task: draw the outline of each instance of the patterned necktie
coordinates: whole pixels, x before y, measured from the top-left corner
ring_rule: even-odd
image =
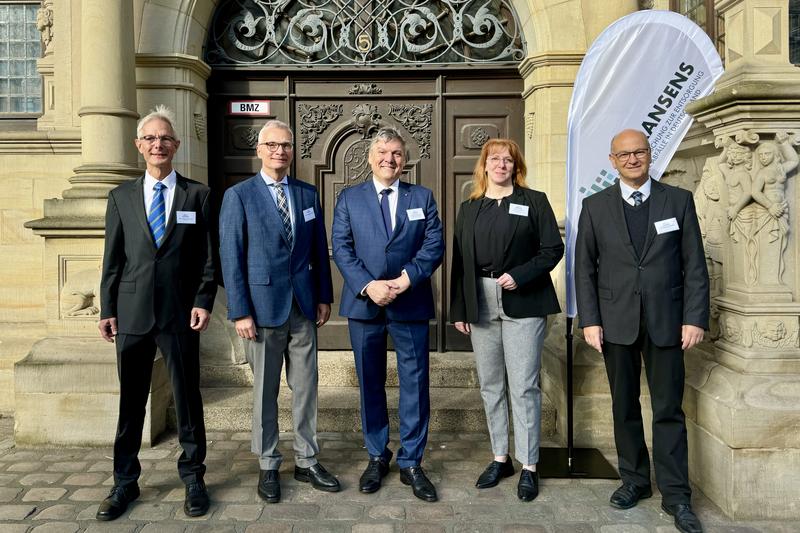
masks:
[[[392,232],[392,222],[390,209],[389,204],[389,195],[393,192],[391,188],[388,188],[381,191],[381,197],[380,204],[383,218],[384,226],[386,231],[387,237],[391,238]]]
[[[644,194],[639,191],[634,191],[634,192],[630,194],[634,201],[634,206],[636,207],[640,206],[643,202],[643,195]]]
[[[274,185],[276,193],[277,203],[278,210],[280,214],[286,234],[289,246],[291,249],[293,246],[293,234],[290,215],[287,198],[282,183],[275,183]]]
[[[165,236],[166,212],[164,194],[165,185],[159,181],[154,186],[155,193],[152,201],[148,218],[148,224],[156,246],[159,249]]]

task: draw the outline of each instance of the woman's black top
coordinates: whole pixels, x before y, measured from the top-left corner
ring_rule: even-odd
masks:
[[[495,199],[483,197],[481,201],[475,225],[474,233],[476,264],[479,270],[498,272],[503,268],[503,260],[505,244],[508,240],[513,230],[510,220],[508,196],[499,201]]]

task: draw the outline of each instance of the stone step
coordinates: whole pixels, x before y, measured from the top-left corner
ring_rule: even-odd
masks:
[[[478,388],[450,387],[433,387],[431,391],[431,412],[430,431],[465,432],[487,432],[482,401]],[[206,425],[208,431],[250,431],[252,422],[252,387],[216,387],[203,389],[203,395]],[[318,432],[361,432],[359,408],[359,391],[357,387],[319,387],[318,410]],[[291,393],[285,386],[279,394],[279,427],[281,431],[291,431]],[[543,396],[542,417],[542,437],[547,438],[555,435],[555,410],[547,398]],[[387,392],[391,429],[396,432],[398,427],[397,414],[399,389],[388,387]],[[169,409],[169,424],[175,428],[174,406]]]
[[[473,354],[469,352],[450,352],[446,353],[430,353],[430,387],[477,388],[478,383]],[[359,387],[352,351],[320,351],[318,356],[319,382],[320,387]],[[210,364],[201,366],[201,386],[205,388],[252,386],[252,372],[247,364]],[[389,352],[387,359],[387,386],[398,387],[395,352]],[[282,383],[285,387],[285,372],[282,372]]]

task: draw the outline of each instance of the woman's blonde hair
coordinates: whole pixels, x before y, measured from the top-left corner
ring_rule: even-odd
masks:
[[[473,185],[469,200],[478,199],[484,196],[488,185],[488,179],[486,171],[486,162],[488,157],[493,153],[505,150],[509,152],[514,161],[514,185],[520,187],[527,187],[525,180],[527,169],[520,147],[514,140],[502,138],[491,139],[483,145],[480,155],[473,172]]]

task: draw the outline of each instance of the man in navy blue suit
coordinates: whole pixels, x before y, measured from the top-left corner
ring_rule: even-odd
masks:
[[[385,391],[387,335],[391,335],[395,347],[400,388],[399,410],[401,447],[396,454],[403,484],[412,486],[414,495],[426,501],[437,501],[436,490],[420,465],[427,440],[429,419],[429,320],[435,316],[430,278],[441,263],[444,249],[441,225],[433,195],[429,189],[399,181],[407,158],[405,140],[394,129],[386,128],[378,132],[370,145],[369,160],[373,174],[372,179],[342,191],[335,207],[332,234],[334,259],[344,278],[340,315],[347,317],[361,393],[361,416],[365,442],[370,458],[359,484],[360,492],[371,493],[380,489],[382,479],[388,472],[392,453],[389,449],[389,424]]]
[[[237,334],[244,339],[247,359],[254,373],[254,405],[251,449],[259,457],[260,473],[257,493],[269,503],[278,503],[281,495],[278,470],[283,458],[278,449],[278,394],[282,365],[285,357],[287,382],[292,392],[292,410],[294,429],[295,479],[311,483],[316,489],[332,492],[340,491],[339,481],[315,459],[319,449],[316,436],[318,371],[317,364],[317,329],[329,320],[333,292],[324,220],[316,188],[287,176],[293,157],[293,136],[288,124],[273,120],[266,123],[259,133],[257,153],[262,162],[262,169],[257,175],[228,189],[224,196],[220,217],[220,252],[224,282],[228,300],[228,318],[234,322]]]

